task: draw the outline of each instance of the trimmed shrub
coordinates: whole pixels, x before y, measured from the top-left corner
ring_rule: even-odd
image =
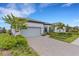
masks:
[[[24,47],[28,45],[27,41],[26,40],[23,36],[19,35],[15,37],[15,36],[10,35],[7,33],[3,33],[1,34],[0,35],[0,49],[10,49],[14,47],[20,46],[24,46]]]
[[[18,35],[15,37],[17,42],[16,45],[17,46],[27,46],[28,44],[26,40],[26,38],[21,35]]]
[[[16,41],[14,37],[8,34],[6,34],[2,33],[1,35],[0,33],[0,48],[3,49],[9,49],[15,46],[16,45]]]

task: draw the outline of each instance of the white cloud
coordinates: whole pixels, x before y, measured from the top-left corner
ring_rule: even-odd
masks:
[[[79,19],[75,19],[73,20],[75,23],[79,22]]]
[[[26,9],[22,9],[22,13],[23,15],[28,16],[31,14],[35,13],[36,10],[32,8],[28,8]]]
[[[65,3],[67,4],[63,4],[62,7],[68,7],[72,5],[72,3]]]
[[[23,14],[28,15],[32,14],[36,12],[36,9],[34,4],[24,4],[24,7],[26,7],[21,10]]]
[[[40,3],[40,7],[43,8],[54,5],[56,5],[56,3]]]
[[[33,6],[33,8],[35,4],[31,3],[24,3],[23,5],[28,7],[29,5],[29,7]]]
[[[42,8],[47,7],[51,4],[49,3],[41,3],[40,6]]]
[[[18,17],[21,17],[22,16],[20,11],[13,9],[11,9],[0,7],[0,13],[3,15],[11,14],[11,13]]]
[[[33,5],[29,4],[22,4],[19,6],[23,8],[18,9],[17,4],[9,4],[5,7],[0,7],[0,12],[1,14],[0,15],[4,16],[3,15],[11,14],[11,13],[18,17],[26,17],[36,12],[36,10]]]
[[[15,3],[9,3],[6,7],[8,8],[15,9],[17,8]]]

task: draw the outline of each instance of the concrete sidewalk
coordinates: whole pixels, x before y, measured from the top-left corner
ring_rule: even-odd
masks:
[[[78,45],[79,47],[79,38],[76,39],[76,40],[71,43],[71,44]]]
[[[40,36],[41,37],[34,37],[28,38],[28,42],[31,47],[41,56],[79,56],[79,46],[71,44],[70,44],[56,40],[48,37],[44,37]]]

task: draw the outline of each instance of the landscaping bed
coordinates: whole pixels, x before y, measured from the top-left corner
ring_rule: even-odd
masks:
[[[27,40],[27,39],[20,35],[16,36],[16,37],[12,35],[10,35],[7,33],[4,33],[0,34],[0,56],[7,56],[5,55],[10,56],[37,56],[38,54],[30,47],[29,46]]]
[[[60,33],[52,32],[53,33],[49,33],[49,36],[52,38],[62,41],[69,43],[70,43],[79,37],[79,34],[77,33],[70,32],[68,33],[69,32],[64,33]]]

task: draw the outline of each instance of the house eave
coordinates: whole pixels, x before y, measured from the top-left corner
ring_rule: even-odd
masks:
[[[46,25],[52,25],[50,23],[42,22],[43,21],[32,20],[28,20],[28,22],[39,23]]]

